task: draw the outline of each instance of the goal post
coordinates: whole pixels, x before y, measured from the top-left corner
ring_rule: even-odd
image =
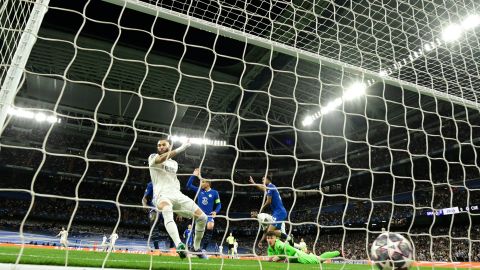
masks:
[[[0,37],[3,41],[0,50],[4,54],[1,58],[2,62],[2,69],[0,79],[1,86],[0,93],[0,130],[3,130],[8,111],[12,104],[25,68],[28,58],[35,42],[37,34],[49,4],[49,0],[36,0],[33,4],[29,1],[12,1],[6,0],[0,8]],[[26,18],[26,21],[21,20]]]
[[[257,260],[265,259],[266,250],[257,246],[263,231],[254,213],[263,208],[265,213],[275,214],[264,206],[267,195],[249,182],[250,176],[258,183],[269,177],[277,187],[288,214],[284,221],[287,233],[304,238],[309,250],[317,254],[327,250],[338,250],[355,263],[368,263],[372,240],[382,231],[397,232],[413,243],[413,259],[433,261],[443,257],[454,262],[455,254],[480,248],[480,237],[472,229],[480,223],[480,118],[477,94],[480,83],[478,32],[480,17],[467,17],[475,5],[467,0],[452,2],[450,7],[427,1],[367,1],[133,0],[8,0],[0,5],[1,86],[0,99],[0,210],[15,212],[8,216],[21,234],[41,223],[56,224],[56,235],[63,224],[70,233],[86,233],[88,243],[100,242],[104,234],[119,233],[122,248],[135,248],[134,252],[150,252],[153,237],[164,237],[160,246],[169,247],[165,230],[153,235],[156,228],[149,223],[143,203],[144,190],[151,177],[147,159],[156,149],[159,138],[168,138],[175,148],[188,140],[193,145],[176,157],[182,192],[196,201],[198,194],[190,193],[185,184],[196,167],[219,194],[223,207],[214,219],[216,233],[208,236],[222,246],[231,230],[240,237],[243,254]],[[116,256],[107,255],[99,260],[99,266],[111,265]],[[133,268],[153,268],[157,256],[151,256],[148,263]],[[445,22],[456,22],[456,32],[446,32]],[[5,122],[10,105],[15,105],[10,120]],[[460,33],[467,44],[453,40]],[[188,224],[177,222],[181,234]],[[128,235],[139,238],[133,244],[126,239]],[[460,232],[455,223],[469,228]],[[69,254],[61,264],[70,265]],[[435,246],[442,247],[443,254],[436,253]],[[21,20],[12,26],[11,17]],[[32,234],[31,239],[46,237]],[[22,238],[23,246],[31,238]],[[192,262],[183,265],[192,269]]]

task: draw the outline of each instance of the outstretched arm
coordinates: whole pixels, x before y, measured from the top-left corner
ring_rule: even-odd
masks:
[[[176,149],[174,150],[172,150],[162,154],[158,154],[152,155],[149,159],[149,166],[153,166],[155,164],[160,164],[167,160],[168,159],[175,157],[175,156],[184,151],[189,147],[192,145],[188,142],[186,142]]]
[[[276,262],[282,260],[279,256],[275,256],[271,258],[272,263],[273,262]]]
[[[186,185],[187,189],[190,190],[194,190],[192,191],[196,192],[198,191],[198,187],[193,184],[193,181],[197,179],[198,179],[198,177],[194,175],[191,175]]]
[[[199,170],[197,167],[194,171],[192,177],[191,175],[186,185],[187,189],[189,190],[193,190],[194,192],[198,192],[198,186],[195,186],[193,183],[193,181],[197,179],[199,180]]]
[[[256,188],[260,190],[265,192],[266,190],[266,186],[262,184],[256,184],[252,177],[250,175],[249,181],[250,183],[255,185]]]

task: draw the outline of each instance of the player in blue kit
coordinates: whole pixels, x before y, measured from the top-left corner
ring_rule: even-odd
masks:
[[[270,205],[271,210],[273,219],[275,223],[269,225],[258,244],[259,247],[261,247],[263,242],[266,238],[266,232],[273,231],[280,240],[292,242],[293,247],[293,239],[286,234],[281,231],[282,224],[287,218],[287,212],[284,206],[280,195],[276,187],[271,180],[271,176],[264,176],[262,179],[262,184],[256,184],[252,177],[250,176],[249,182],[254,185],[260,190],[267,193],[266,194],[267,197],[265,202],[260,209],[259,213],[262,213],[266,207]]]
[[[190,223],[185,231],[183,235],[185,243],[187,244],[187,247],[193,247],[193,239],[194,237],[192,229],[192,225]]]
[[[197,204],[202,210],[202,211],[208,215],[207,228],[203,239],[202,248],[205,251],[211,239],[213,234],[214,224],[214,219],[216,215],[221,209],[221,203],[219,195],[217,191],[211,188],[211,182],[205,179],[201,179],[200,186],[200,192],[198,187],[193,184],[193,181],[200,179],[200,172],[199,168],[196,168],[187,183],[187,188],[197,193]]]
[[[152,182],[148,182],[144,195],[142,199],[142,205],[145,207],[149,207],[148,213],[148,217],[151,227],[153,227],[152,232],[151,238],[153,241],[154,247],[157,251],[159,249],[159,245],[160,235],[161,224],[163,224],[163,218],[161,214],[157,212],[152,202],[153,194],[153,186]]]

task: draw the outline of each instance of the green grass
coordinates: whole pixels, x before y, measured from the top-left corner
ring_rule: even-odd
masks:
[[[216,269],[229,270],[243,270],[258,269],[267,270],[271,269],[306,270],[314,269],[331,270],[366,270],[377,269],[370,266],[364,265],[351,265],[333,264],[309,265],[278,263],[249,260],[239,260],[210,258],[209,260],[203,260],[196,258],[181,260],[178,256],[174,257],[170,256],[155,256],[140,254],[129,254],[113,253],[108,255],[105,265],[105,267],[118,268],[145,269],[176,269],[189,269],[189,263],[192,263],[192,269],[199,270],[212,270]],[[102,267],[102,264],[107,256],[107,253],[70,250],[63,250],[32,248],[24,248],[20,261],[21,264],[61,265],[75,266],[92,267]],[[0,247],[0,263],[15,263],[20,251],[20,247]],[[422,267],[418,270],[431,270],[431,267]],[[68,255],[68,262],[66,261]]]

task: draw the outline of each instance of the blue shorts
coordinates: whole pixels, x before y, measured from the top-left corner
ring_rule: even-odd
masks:
[[[281,229],[282,225],[282,224],[287,218],[287,213],[283,211],[279,212],[276,212],[272,213],[273,220],[279,223],[270,224],[276,227],[277,229]]]
[[[214,223],[214,217],[210,216],[206,216],[208,217],[207,222],[207,223],[212,222]]]

